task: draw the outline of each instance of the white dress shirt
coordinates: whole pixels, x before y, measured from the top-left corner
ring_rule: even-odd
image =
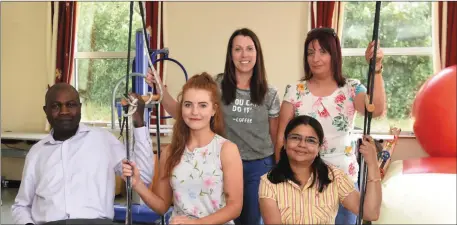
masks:
[[[12,207],[12,214],[15,224],[23,224],[30,223],[39,224],[52,221],[68,219],[87,219],[104,218],[113,219],[114,212],[115,175],[122,175],[122,160],[126,158],[125,144],[121,143],[115,136],[108,131],[100,128],[93,128],[80,124],[78,130],[74,136],[64,141],[56,141],[51,134],[34,145],[26,156],[21,183],[18,194]],[[147,184],[151,183],[154,167],[152,145],[147,127],[134,128],[135,145],[131,160],[136,162],[141,174],[141,179]]]

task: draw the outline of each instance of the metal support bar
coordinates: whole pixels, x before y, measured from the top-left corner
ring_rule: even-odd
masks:
[[[25,158],[28,152],[27,150],[14,149],[8,148],[1,148],[1,155],[2,157],[19,158]]]

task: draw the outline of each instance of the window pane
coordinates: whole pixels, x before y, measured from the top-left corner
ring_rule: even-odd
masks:
[[[80,52],[105,51],[111,51],[124,52],[128,50],[128,36],[129,26],[130,4],[129,2],[78,2],[78,6],[77,37],[77,51]],[[135,31],[140,28],[142,29],[141,17],[139,13],[139,3],[135,1],[132,25],[132,35],[131,50],[135,51]]]
[[[380,14],[379,39],[382,47],[432,47],[432,9],[430,2],[382,2]],[[372,39],[374,24],[374,17],[376,6],[375,2],[346,2],[344,7],[344,13],[343,30],[341,43],[343,48],[366,48],[368,44]]]
[[[99,122],[111,122],[111,102],[112,92],[117,81],[117,80],[126,75],[126,59],[77,59],[77,69],[78,89],[83,106],[82,107],[82,121]],[[116,97],[122,97],[125,92],[125,82],[119,85]],[[129,84],[131,87],[131,79]]]
[[[387,116],[381,119],[372,119],[371,132],[389,132],[389,126],[396,126],[402,129],[402,131],[413,131],[413,124],[410,116],[412,106],[416,93],[424,82],[433,74],[432,58],[429,56],[386,56],[383,60],[383,76],[385,84],[387,103]],[[343,72],[348,77],[358,79],[366,86],[367,82],[368,64],[362,56],[360,57],[343,57]],[[363,116],[357,115],[355,126],[363,130]]]

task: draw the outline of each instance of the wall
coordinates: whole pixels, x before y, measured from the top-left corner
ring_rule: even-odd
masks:
[[[1,108],[1,125],[2,131],[31,132],[43,132],[46,120],[42,108],[47,85],[47,68],[48,62],[46,58],[46,44],[48,19],[47,12],[49,3],[43,2],[2,2],[1,5]]]
[[[428,155],[423,149],[418,142],[415,137],[400,137],[396,146],[394,154],[392,156],[392,161],[409,159],[416,158],[428,157]]]
[[[170,56],[181,62],[185,67],[189,76],[205,71],[214,74],[223,72],[228,40],[233,31],[239,28],[246,27],[252,29],[260,39],[269,83],[277,87],[282,99],[286,84],[298,80],[302,73],[303,46],[307,28],[307,8],[308,2],[290,2],[286,4],[277,2],[164,2],[165,44],[170,50]],[[180,68],[169,62],[166,72],[166,82],[172,96],[176,96],[185,81]]]
[[[47,85],[47,68],[48,62],[46,58],[48,18],[47,13],[49,9],[47,2],[2,2],[1,6],[1,120],[1,126],[2,132],[6,131],[25,132],[44,132],[46,119],[42,108]],[[2,157],[1,162],[1,166],[2,176],[6,176],[9,179],[20,180],[24,161],[23,159]]]

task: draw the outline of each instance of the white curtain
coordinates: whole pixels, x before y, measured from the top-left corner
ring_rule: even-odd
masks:
[[[343,24],[344,18],[344,6],[345,2],[341,2],[337,1],[338,2],[335,2],[333,15],[332,20],[332,28],[334,29],[341,41],[342,37]]]
[[[55,1],[56,2],[48,2],[48,17],[47,21],[51,21],[54,23],[48,23],[47,28],[47,38],[46,42],[47,46],[47,57],[48,61],[47,66],[47,82],[48,86],[52,86],[55,82],[56,69],[56,50],[57,40],[58,18],[59,6],[59,2]],[[46,118],[45,127],[44,131],[49,132],[50,130],[50,125]],[[52,15],[51,4],[54,4],[54,12]],[[48,89],[47,85],[45,88]],[[53,19],[51,20],[51,16]]]

